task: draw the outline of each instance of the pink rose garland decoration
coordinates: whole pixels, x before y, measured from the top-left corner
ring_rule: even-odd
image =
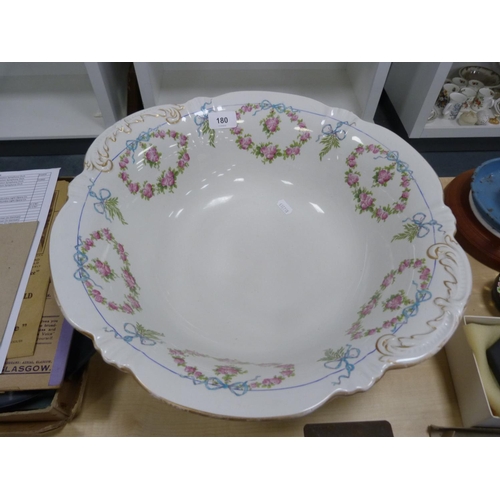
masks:
[[[177,186],[176,182],[179,175],[189,166],[190,156],[188,152],[189,141],[187,136],[174,130],[157,130],[140,136],[141,140],[139,143],[143,153],[142,157],[145,164],[152,168],[159,170],[161,164],[162,154],[158,149],[156,145],[146,141],[150,139],[155,139],[164,140],[168,138],[174,140],[177,144],[177,159],[174,165],[162,171],[155,181],[134,182],[130,177],[128,170],[134,160],[132,154],[132,149],[127,149],[119,158],[119,164],[120,168],[119,177],[126,185],[130,194],[134,195],[139,194],[142,199],[148,201],[158,194],[162,194],[166,192],[172,193]]]
[[[278,372],[270,376],[264,377],[257,376],[250,380],[236,381],[235,377],[248,374],[248,370],[236,365],[253,365],[250,363],[246,363],[235,360],[215,358],[193,351],[168,348],[169,353],[176,366],[183,369],[181,377],[190,379],[196,384],[205,384],[209,389],[219,388],[224,388],[229,389],[236,395],[242,395],[249,391],[259,389],[269,389],[281,384],[287,379],[295,376],[295,366],[292,364],[269,364],[255,365],[264,368],[272,368]],[[224,362],[227,364],[219,365],[215,365],[212,369],[215,376],[207,375],[194,364],[190,364],[187,359],[191,356],[195,357],[210,358],[220,362]]]
[[[301,148],[311,139],[311,135],[306,126],[305,122],[299,116],[297,111],[283,105],[271,105],[269,102],[267,107],[262,108],[261,104],[253,104],[249,103],[240,107],[236,113],[237,120],[240,120],[246,113],[263,111],[271,107],[269,112],[259,123],[268,140],[267,142],[255,142],[251,135],[245,133],[242,127],[238,125],[230,130],[231,134],[237,137],[235,142],[239,149],[249,152],[261,159],[263,163],[271,163],[278,158],[287,159],[295,159],[301,152]],[[298,128],[299,132],[295,139],[287,147],[283,148],[269,140],[273,135],[281,130],[283,120],[283,116],[287,116],[294,128]]]
[[[427,290],[432,278],[431,270],[426,265],[425,259],[406,259],[401,262],[398,267],[385,275],[379,288],[371,297],[368,302],[362,305],[359,310],[357,319],[352,325],[346,333],[353,340],[380,333],[384,330],[390,331],[399,324],[404,324],[412,316],[418,312],[418,308],[414,308],[416,303],[424,302],[430,298],[430,292]],[[382,294],[396,283],[396,278],[408,270],[414,270],[419,277],[419,283],[416,288],[415,299],[410,299],[406,294],[404,290],[397,290],[390,295],[386,300],[382,300]],[[382,326],[367,328],[363,328],[363,322],[372,312],[372,311],[381,304],[383,313],[389,313],[389,317],[383,320]]]
[[[79,275],[86,289],[89,296],[98,303],[105,306],[112,311],[119,311],[129,314],[133,314],[137,311],[141,311],[141,306],[138,300],[139,296],[139,287],[130,269],[130,264],[128,260],[128,254],[125,250],[122,244],[118,243],[108,228],[103,228],[92,233],[80,246],[78,254],[79,260],[82,264],[79,270]],[[98,258],[94,258],[89,263],[88,256],[89,251],[95,248],[98,241],[112,246],[118,257],[121,263],[121,277],[127,290],[123,303],[118,303],[109,300],[103,296],[99,286],[92,280],[88,274],[89,270],[93,272],[101,279],[107,283],[114,281],[118,278],[118,274],[111,267],[108,261],[103,261]]]
[[[373,191],[360,185],[361,172],[358,168],[358,163],[360,156],[369,153],[375,156],[376,160],[380,157],[392,161],[389,165],[382,167],[376,167],[373,174],[371,188],[387,187],[388,183],[393,180],[397,171],[397,161],[394,161],[380,145],[370,144],[368,146],[357,146],[346,159],[346,164],[348,169],[345,173],[345,182],[351,188],[356,204],[356,210],[360,213],[369,212],[378,222],[385,221],[391,215],[403,212],[406,207],[410,193],[410,187],[411,175],[408,171],[402,170],[399,184],[402,189],[401,195],[392,205],[378,206]]]

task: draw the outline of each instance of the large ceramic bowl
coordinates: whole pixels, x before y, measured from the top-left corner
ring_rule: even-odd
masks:
[[[128,117],[100,135],[87,152],[84,171],[70,184],[69,199],[54,224],[50,248],[53,279],[62,311],[75,328],[91,336],[106,362],[133,373],[150,393],[177,406],[206,414],[237,418],[276,418],[308,414],[334,396],[368,390],[389,368],[410,366],[434,355],[455,331],[471,288],[471,273],[467,258],[454,239],[455,219],[444,203],[440,180],[422,157],[399,137],[344,110],[332,108],[307,98],[276,93],[246,92],[192,100],[182,106],[156,106]]]

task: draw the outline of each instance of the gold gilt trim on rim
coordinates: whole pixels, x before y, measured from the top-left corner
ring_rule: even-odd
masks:
[[[111,135],[103,138],[96,139],[102,141],[102,146],[91,146],[84,163],[84,168],[88,170],[94,169],[105,173],[111,171],[113,167],[113,162],[109,153],[111,145],[117,141],[119,134],[128,134],[132,133],[134,127],[138,124],[143,124],[148,117],[159,118],[163,118],[168,124],[172,125],[178,123],[182,117],[181,111],[185,108],[181,105],[172,105],[164,108],[156,108],[157,113],[142,113],[130,120],[126,118],[119,122]]]
[[[437,330],[447,319],[458,325],[460,306],[468,300],[468,291],[459,286],[463,278],[458,279],[458,275],[461,271],[461,258],[458,244],[452,236],[445,234],[444,241],[430,246],[427,252],[428,257],[435,260],[442,266],[450,277],[444,281],[447,297],[437,297],[432,300],[441,312],[437,318],[427,321],[429,331],[415,334],[409,337],[399,337],[395,335],[385,335],[380,337],[375,346],[381,355],[380,361],[396,362],[401,358],[414,357],[418,358],[426,337]],[[438,339],[436,350],[441,349],[448,338]],[[410,359],[409,364],[414,364]]]

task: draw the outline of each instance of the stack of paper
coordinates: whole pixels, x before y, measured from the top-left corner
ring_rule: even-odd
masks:
[[[72,330],[64,321],[56,304],[53,289],[49,288],[50,276],[48,240],[53,220],[67,198],[67,183],[63,181],[58,182],[59,169],[0,172],[0,273],[2,284],[0,291],[0,391],[34,389],[55,386],[61,377],[51,374],[57,370],[52,364],[56,351],[64,357],[70,342]],[[38,375],[19,378],[20,374]],[[47,350],[52,348],[54,357]]]

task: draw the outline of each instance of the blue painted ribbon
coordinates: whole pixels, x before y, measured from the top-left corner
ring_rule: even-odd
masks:
[[[427,222],[424,222],[426,215],[420,212],[415,214],[412,218],[408,218],[402,221],[404,222],[410,221],[419,227],[417,237],[420,238],[425,237],[430,231],[433,226],[436,226],[438,230],[442,232],[442,225],[438,223],[434,218]]]
[[[78,236],[78,244],[74,247],[76,251],[73,257],[78,266],[78,268],[73,275],[74,278],[81,282],[90,281],[95,287],[102,288],[101,286],[96,283],[91,279],[89,274],[84,266],[88,261],[88,257],[85,253],[81,251],[82,240],[81,236]]]
[[[214,110],[210,109],[207,110],[207,106],[211,105],[212,101],[208,102],[206,102],[201,106],[200,111],[204,114],[195,114],[194,118],[194,122],[197,127],[198,136],[202,136],[201,129],[204,124],[208,119],[208,114]]]
[[[126,143],[126,148],[130,151],[132,152],[132,158],[135,162],[134,156],[134,153],[138,147],[140,143],[150,140],[151,136],[153,135],[156,130],[157,129],[153,129],[149,128],[147,132],[141,132],[137,138],[133,140],[127,140]]]
[[[198,380],[190,376],[181,375],[181,377],[190,379],[194,385],[199,385],[203,384],[208,390],[212,390],[227,389],[233,394],[237,396],[241,396],[245,394],[249,391],[248,381],[240,382],[236,382],[229,384],[226,383],[222,380],[217,377],[210,377],[204,380]],[[258,376],[250,381],[257,380]]]
[[[420,304],[429,300],[432,298],[432,294],[429,290],[423,289],[417,289],[415,296],[415,301],[412,305],[408,306],[403,309],[402,314],[405,320],[402,324],[406,324],[410,318],[416,316],[418,312]],[[417,283],[413,282],[414,285],[418,287]]]
[[[334,129],[331,124],[324,125],[321,131],[321,134],[318,135],[318,139],[315,141],[318,142],[322,136],[326,135],[329,136],[334,136],[341,140],[342,140],[346,137],[347,133],[346,131],[340,128],[345,125],[351,125],[346,121],[339,121]],[[341,135],[342,132],[342,137]]]
[[[139,337],[142,345],[151,346],[157,344],[154,340],[146,338],[138,332],[136,326],[131,323],[125,323],[124,328],[125,332],[129,334],[129,335],[122,337],[128,344],[135,338]]]
[[[333,382],[333,385],[340,385],[340,380],[343,378],[347,379],[350,377],[350,373],[355,369],[355,365],[349,362],[349,359],[354,359],[358,358],[360,354],[360,350],[358,348],[354,348],[349,344],[346,345],[347,349],[344,355],[338,360],[334,360],[325,362],[324,365],[327,369],[337,370],[341,368],[342,364],[345,364],[344,369],[348,370],[347,371],[347,375],[341,374],[338,379],[337,382]],[[330,366],[329,367],[330,363],[338,363],[335,367]]]
[[[272,104],[269,100],[264,100],[259,104],[259,109],[254,112],[253,115],[254,117],[258,112],[267,110],[272,109],[276,110],[279,113],[283,113],[287,111],[288,110],[292,112],[294,112],[299,111],[291,106],[287,106],[283,103],[276,104]]]
[[[413,173],[409,168],[409,167],[408,163],[404,162],[403,161],[399,159],[399,153],[396,151],[388,151],[386,155],[386,158],[390,161],[396,163],[396,168],[399,172],[403,174],[407,174],[411,175]]]
[[[98,200],[94,205],[94,209],[100,214],[103,214],[107,220],[111,222],[111,218],[108,215],[108,210],[105,203],[111,196],[111,192],[105,188],[101,188],[99,191],[99,195],[90,189],[89,191],[89,195],[94,198]]]

